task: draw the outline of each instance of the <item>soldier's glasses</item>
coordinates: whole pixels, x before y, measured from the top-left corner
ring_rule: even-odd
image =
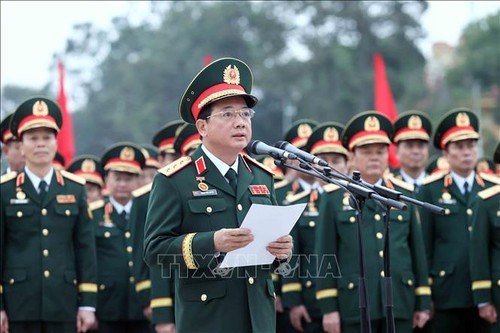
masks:
[[[248,121],[254,117],[255,113],[256,112],[252,109],[248,108],[243,108],[238,110],[230,109],[215,113],[205,118],[208,119],[216,116],[224,120],[235,120],[237,116],[238,115],[245,120]]]

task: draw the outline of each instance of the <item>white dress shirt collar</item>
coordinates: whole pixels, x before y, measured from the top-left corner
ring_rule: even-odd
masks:
[[[26,174],[32,183],[37,192],[39,192],[39,185],[42,180],[43,180],[47,183],[47,187],[50,186],[51,180],[54,172],[54,168],[52,166],[50,169],[48,173],[42,178],[40,178],[36,175],[30,170],[29,170],[28,166],[25,166],[24,170]]]

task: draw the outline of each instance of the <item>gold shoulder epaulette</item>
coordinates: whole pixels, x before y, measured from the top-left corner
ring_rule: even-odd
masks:
[[[89,203],[89,210],[92,211],[93,211],[100,208],[104,207],[105,202],[103,201],[105,200],[99,200]]]
[[[64,170],[60,170],[60,172],[63,177],[73,181],[82,185],[85,185],[86,181],[84,178],[69,172]]]
[[[298,193],[289,195],[286,197],[286,201],[289,203],[291,203],[303,198],[309,195],[312,192],[309,190],[305,191],[303,191]]]
[[[499,183],[500,185],[500,177],[496,176],[496,175],[484,173],[480,173],[480,177],[490,182],[498,185]]]
[[[341,188],[341,187],[335,184],[330,184],[332,183],[328,184],[323,186],[323,190],[328,193],[334,192],[335,191]]]
[[[164,167],[158,170],[158,172],[167,176],[170,176],[176,173],[191,163],[192,161],[191,157],[187,156],[183,156]]]
[[[408,183],[393,176],[389,176],[385,178],[388,179],[394,184],[408,191],[413,192],[414,190],[414,185]]]
[[[287,179],[283,179],[285,180],[282,180],[274,184],[275,190],[278,189],[282,188],[289,184],[291,182]]]
[[[137,198],[145,194],[150,192],[152,188],[152,182],[150,183],[145,185],[137,189],[132,192],[133,197]]]
[[[447,173],[448,172],[438,172],[438,173],[430,175],[424,178],[424,179],[422,183],[424,185],[431,183],[440,179],[444,177]]]
[[[17,172],[13,171],[10,172],[3,175],[1,175],[0,180],[0,184],[6,183],[7,182],[11,180],[16,178],[17,174]]]
[[[243,154],[242,157],[246,160],[257,166],[270,174],[274,176],[274,172],[269,168],[263,164],[259,162],[251,157],[245,154]]]
[[[493,186],[488,188],[482,191],[478,192],[478,196],[484,200],[492,197],[500,193],[500,185],[495,185]]]

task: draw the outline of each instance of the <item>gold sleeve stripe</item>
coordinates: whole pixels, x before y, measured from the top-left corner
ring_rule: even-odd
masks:
[[[163,298],[156,298],[151,300],[151,307],[152,309],[162,307],[171,307],[173,306],[173,302],[171,297],[167,297]]]
[[[193,239],[196,234],[197,233],[189,233],[189,234],[185,236],[182,242],[182,254],[186,265],[188,269],[196,269],[196,265],[194,259],[192,251],[192,243]]]
[[[144,290],[152,288],[151,287],[151,280],[144,280],[137,283],[136,284],[135,288],[136,292],[140,292]]]
[[[472,286],[472,290],[485,289],[491,289],[492,287],[492,281],[490,280],[481,280],[479,281],[473,281]]]
[[[333,297],[337,297],[338,295],[338,290],[335,288],[331,288],[333,289],[327,289],[321,290],[316,292],[316,299],[319,300],[326,298]]]
[[[418,296],[430,296],[431,294],[431,288],[427,286],[420,286],[422,287],[417,287],[415,290],[415,295]]]
[[[282,293],[293,292],[301,291],[302,289],[302,288],[301,284],[297,282],[298,283],[287,283],[282,285]]]
[[[97,284],[93,283],[82,283],[78,285],[79,292],[86,292],[97,293]]]
[[[271,277],[273,282],[275,282],[279,281],[279,275],[274,273],[271,273]]]

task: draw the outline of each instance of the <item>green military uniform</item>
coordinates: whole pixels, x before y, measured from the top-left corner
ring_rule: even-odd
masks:
[[[492,304],[496,308],[497,314],[500,309],[500,185],[496,185],[478,193],[478,199],[474,206],[473,225],[473,230],[471,240],[471,255],[470,262],[472,282],[472,288],[474,304],[478,306],[485,304]],[[500,331],[500,322],[497,318],[497,322],[491,326],[490,332]]]
[[[98,201],[91,204],[96,238],[99,292],[96,312],[99,322],[99,332],[148,332],[148,322],[143,313],[144,304],[136,291],[135,271],[141,265],[145,265],[141,259],[140,254],[134,246],[134,235],[140,227],[133,212],[135,203],[132,199],[132,207],[128,217],[123,212],[119,214],[111,202],[109,197],[104,200]],[[145,163],[145,158],[139,147],[131,143],[123,142],[112,146],[102,155],[101,162],[106,171],[116,171],[134,174],[139,174]]]
[[[152,268],[161,265],[168,270],[173,266],[181,277],[175,279],[175,319],[177,332],[275,332],[275,295],[269,265],[242,267],[229,271],[218,271],[217,266],[224,254],[214,253],[214,233],[223,228],[238,228],[252,204],[275,205],[276,201],[271,170],[246,155],[238,155],[237,186],[235,191],[204,150],[203,144],[195,150],[190,157],[183,157],[162,169],[153,182],[145,230],[145,260]],[[204,107],[220,99],[235,96],[244,98],[249,109],[256,104],[257,99],[251,95],[252,75],[247,65],[236,59],[224,58],[207,65],[193,80],[182,97],[179,106],[181,117],[188,122],[194,124]]]
[[[323,314],[339,311],[341,322],[342,333],[360,332],[360,317],[358,280],[360,275],[357,239],[357,228],[356,211],[349,206],[349,195],[337,186],[332,186],[320,197],[319,218],[316,230],[316,251],[322,258],[317,282],[316,297],[320,309]],[[430,290],[420,223],[417,213],[412,205],[405,211],[391,209],[389,214],[390,222],[391,273],[393,284],[393,297],[395,325],[398,333],[411,332],[414,311],[430,310]],[[383,282],[384,238],[384,219],[380,207],[372,200],[367,200],[362,210],[363,223],[361,227],[366,265],[366,277],[372,332],[381,332],[380,326],[385,324],[385,308]],[[392,133],[392,125],[386,117],[376,112],[365,112],[357,115],[347,124],[342,136],[343,145],[351,151],[358,146],[377,143],[389,144]],[[380,180],[381,185],[400,191],[405,195],[411,196],[412,186],[391,176]],[[337,261],[340,272],[336,270]]]
[[[37,191],[28,173],[35,177],[26,167],[19,174],[11,173],[1,177],[0,215],[1,256],[0,265],[0,309],[6,311],[9,320],[10,332],[75,332],[77,311],[79,307],[95,307],[97,292],[94,235],[89,216],[84,185],[84,179],[64,171],[56,171],[52,169],[53,174],[48,185],[48,191],[42,197]],[[41,97],[36,97],[23,102],[14,113],[11,123],[11,131],[17,137],[21,137],[27,131],[38,128],[48,128],[58,132],[62,124],[62,116],[59,107],[51,100]]]
[[[469,267],[470,234],[473,227],[473,205],[478,192],[488,188],[492,184],[471,171],[472,183],[469,183],[469,194],[464,196],[451,173],[437,173],[426,178],[419,194],[421,200],[441,207],[445,209],[444,215],[437,215],[425,210],[420,211],[427,253],[429,270],[433,282],[432,290],[435,312],[432,325],[434,332],[484,332],[486,322],[480,319],[474,306],[471,287],[471,279]],[[451,111],[444,115],[439,124],[434,137],[435,148],[444,150],[447,143],[463,140],[478,138],[478,120],[474,113],[466,109],[459,109]]]

